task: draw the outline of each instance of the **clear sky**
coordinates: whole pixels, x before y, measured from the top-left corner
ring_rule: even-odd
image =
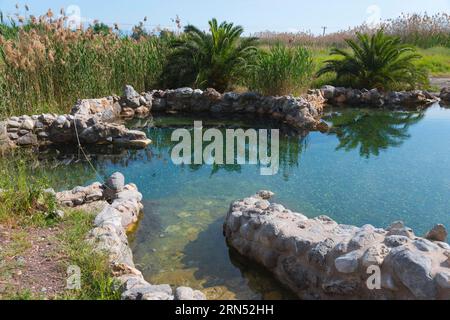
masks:
[[[337,1],[313,0],[54,0],[50,1],[36,0],[0,0],[0,10],[6,15],[16,13],[15,5],[19,3],[22,9],[24,4],[28,4],[31,10],[31,14],[40,15],[50,8],[57,13],[62,8],[79,9],[82,19],[86,21],[100,20],[110,24],[118,22],[122,29],[129,29],[147,15],[148,19],[147,25],[149,29],[155,26],[174,28],[173,18],[179,15],[183,25],[191,23],[205,29],[210,18],[215,17],[220,20],[227,20],[244,26],[248,33],[267,30],[280,31],[311,31],[315,33],[322,32],[322,26],[328,26],[327,33],[358,25],[366,21],[372,22],[381,19],[394,18],[402,13],[427,12],[431,14],[442,12],[450,13],[450,0],[341,0]]]

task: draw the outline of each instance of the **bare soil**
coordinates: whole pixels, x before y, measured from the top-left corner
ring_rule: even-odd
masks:
[[[13,228],[0,225],[0,299],[24,299],[28,298],[37,299],[52,299],[63,293],[66,283],[66,270],[64,270],[64,256],[60,247],[57,237],[62,230],[57,227],[47,228]]]

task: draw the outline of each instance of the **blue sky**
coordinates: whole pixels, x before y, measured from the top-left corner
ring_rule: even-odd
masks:
[[[365,21],[393,18],[403,13],[426,12],[431,13],[444,12],[450,13],[450,0],[343,0],[337,1],[313,0],[180,0],[54,0],[50,1],[34,0],[21,1],[13,0],[0,0],[0,10],[5,14],[14,14],[16,2],[22,6],[27,3],[31,9],[31,14],[39,15],[44,12],[50,7],[57,13],[60,9],[75,5],[79,8],[82,18],[86,21],[97,19],[111,24],[117,22],[124,29],[129,29],[144,17],[148,17],[148,29],[158,25],[164,27],[174,28],[172,20],[178,14],[183,24],[192,23],[206,30],[206,23],[210,18],[215,17],[220,20],[232,21],[245,27],[246,31],[250,33],[264,30],[283,31],[310,31],[320,34],[322,26],[327,26],[329,32],[336,31],[360,24]]]

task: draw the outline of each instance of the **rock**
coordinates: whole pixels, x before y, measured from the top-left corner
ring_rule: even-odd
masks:
[[[446,87],[442,88],[440,95],[440,99],[442,99],[444,101],[450,101],[450,87]]]
[[[136,92],[132,86],[128,85],[126,85],[124,89],[124,102],[126,103],[126,107],[127,106],[134,109],[140,107],[140,95]]]
[[[347,274],[356,272],[359,266],[359,261],[361,257],[361,252],[355,251],[354,251],[340,257],[335,260],[335,266],[337,270],[341,273],[345,273]]]
[[[38,140],[36,135],[30,132],[18,138],[16,142],[18,146],[25,146],[36,145],[38,144]]]
[[[381,266],[386,256],[389,254],[390,250],[386,245],[382,244],[377,244],[367,249],[362,258],[362,264],[364,268],[367,268],[374,265],[379,266]]]
[[[439,286],[440,287],[446,290],[450,289],[450,273],[448,272],[441,272],[436,274],[436,281]]]
[[[134,109],[132,108],[124,107],[121,112],[120,115],[125,118],[130,118],[134,117],[135,113],[136,113]]]
[[[325,99],[329,100],[334,98],[336,89],[335,87],[328,85],[321,87],[322,94]]]
[[[440,247],[436,244],[433,243],[426,239],[416,239],[418,240],[414,240],[413,243],[416,247],[418,249],[425,252],[430,252],[439,250]]]
[[[193,301],[194,300],[206,300],[206,297],[202,292],[198,291],[194,291],[193,289],[186,287],[180,287],[176,289],[175,296],[175,300]]]
[[[26,130],[30,131],[34,129],[34,125],[35,125],[34,121],[30,119],[25,120],[22,124],[21,127],[21,128]]]
[[[168,285],[151,285],[147,283],[143,282],[142,283],[135,285],[129,289],[122,293],[121,298],[123,300],[173,300],[173,293],[171,287]]]
[[[130,248],[129,248],[126,234],[121,225],[113,225],[106,222],[101,227],[97,227],[91,231],[88,238],[91,243],[95,245],[96,250],[107,253],[111,262],[122,264],[125,264],[129,266],[134,267],[133,256]]]
[[[402,249],[394,251],[394,249],[388,257],[386,257],[390,260],[385,263],[392,264],[393,270],[396,276],[411,292],[417,299],[435,299],[437,292],[431,273],[432,266],[430,258],[405,248]]]
[[[149,111],[148,107],[144,106],[140,106],[142,107],[138,107],[135,111],[135,113],[137,116],[144,117],[148,115],[150,111]]]
[[[359,230],[350,241],[348,245],[350,250],[356,250],[369,246],[379,239],[381,237],[379,234],[375,233],[375,229],[372,225],[367,225]]]
[[[274,196],[274,193],[270,191],[262,190],[263,191],[259,191],[257,194],[261,199],[268,200]]]
[[[448,233],[444,225],[440,224],[439,224],[435,226],[425,235],[426,240],[427,239],[433,241],[445,242],[447,240],[448,234]]]
[[[393,248],[401,246],[407,244],[410,240],[408,237],[396,235],[392,235],[394,236],[387,236],[384,241],[385,244],[389,247]]]
[[[359,286],[359,282],[354,280],[334,280],[324,283],[322,287],[324,292],[328,294],[335,295],[346,296],[353,295],[357,290]]]
[[[414,239],[416,237],[415,236],[411,228],[406,227],[403,222],[399,221],[398,222],[394,222],[388,229],[387,227],[388,234],[387,232],[387,237],[395,235],[400,236],[404,236],[410,239]]]
[[[328,238],[323,241],[317,244],[310,252],[308,256],[309,261],[316,264],[321,267],[325,267],[327,254],[331,251],[335,244],[334,240],[330,238]]]
[[[119,172],[117,172],[113,174],[106,180],[105,184],[105,188],[113,191],[116,193],[122,191],[125,185],[125,178],[123,174]]]

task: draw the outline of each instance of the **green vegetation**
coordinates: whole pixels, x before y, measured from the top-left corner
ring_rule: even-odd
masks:
[[[302,89],[332,83],[340,85],[332,73],[316,77],[310,76],[313,64],[316,72],[321,69],[329,58],[329,49],[334,46],[346,53],[352,52],[347,39],[358,42],[357,34],[366,34],[369,38],[377,32],[365,25],[349,30],[321,36],[304,33],[293,34],[268,32],[257,34],[258,39],[244,36],[242,27],[225,22],[219,24],[215,19],[210,21],[210,30],[204,32],[191,25],[186,26],[184,32],[175,33],[165,30],[147,31],[143,22],[138,23],[129,34],[120,31],[116,25],[112,27],[98,21],[86,28],[71,29],[66,24],[67,16],[56,18],[50,10],[44,16],[23,18],[18,14],[16,18],[6,21],[0,14],[0,117],[46,112],[66,113],[77,99],[98,97],[121,93],[124,84],[131,84],[139,91],[187,86],[202,88],[213,87],[219,91],[252,89],[267,94],[298,94]],[[406,15],[380,24],[386,35],[398,37],[398,42],[419,47],[418,51],[423,57],[412,62],[419,69],[427,70],[432,76],[448,76],[450,72],[450,17],[445,14],[430,16],[426,15]],[[406,78],[386,86],[406,86],[427,86],[423,79],[412,79],[408,72]],[[177,27],[181,31],[181,23],[177,17]]]
[[[93,227],[93,216],[85,212],[80,211],[66,210],[62,218],[55,214],[57,207],[55,197],[46,191],[48,183],[39,170],[33,170],[37,160],[33,159],[14,161],[1,157],[0,164],[0,226],[6,226],[15,230],[11,234],[11,242],[0,251],[0,261],[7,263],[0,266],[0,281],[11,272],[15,272],[20,268],[12,257],[24,255],[31,246],[29,231],[44,229],[55,226],[63,231],[58,234],[57,245],[54,250],[65,258],[55,260],[56,267],[66,270],[69,265],[78,265],[82,271],[81,290],[77,291],[66,291],[56,298],[67,299],[108,300],[120,298],[113,279],[107,256],[100,252],[96,252],[91,244],[86,243],[86,236]],[[17,300],[44,299],[44,295],[36,295],[29,291],[17,292],[12,287],[10,292],[3,293],[0,297]]]
[[[114,289],[116,286],[112,275],[107,256],[105,254],[95,251],[92,245],[86,243],[85,239],[87,234],[93,227],[93,216],[81,211],[68,211],[61,225],[64,231],[60,236],[63,251],[67,256],[67,265],[75,265],[80,267],[81,271],[81,290],[77,291],[71,291],[63,295],[61,299],[92,300],[116,300],[120,299],[120,295],[119,291]]]
[[[260,51],[254,64],[251,68],[248,83],[248,87],[265,95],[272,95],[289,94],[294,93],[303,86],[307,86],[309,78],[313,72],[313,63],[312,56],[309,50],[301,47],[287,47],[278,43],[267,51]]]
[[[422,58],[416,62],[417,66],[418,66],[427,70],[434,76],[439,77],[450,77],[450,48],[444,47],[432,47],[434,48],[422,49],[417,50],[422,56]]]
[[[377,88],[386,90],[393,89],[415,88],[419,85],[423,85],[428,82],[427,75],[425,71],[417,67],[414,63],[422,57],[416,53],[414,48],[408,45],[402,44],[400,38],[386,35],[383,30],[379,30],[378,32],[372,35],[357,33],[357,41],[348,38],[346,42],[351,49],[351,52],[336,48],[332,49],[331,54],[340,56],[340,59],[334,59],[326,60],[324,67],[319,70],[318,76],[329,73],[335,73],[337,81],[351,87],[362,88]]]
[[[54,19],[50,10],[45,16],[38,18],[33,17],[21,24],[2,21],[0,25],[0,114],[7,115],[53,111],[58,112],[68,112],[75,101],[80,98],[98,97],[121,92],[124,84],[130,84],[139,90],[156,86],[160,76],[165,56],[163,39],[150,36],[137,40],[130,37],[123,37],[109,29],[107,30],[99,24],[85,30],[71,30],[65,26],[65,18]]]
[[[56,202],[53,196],[44,190],[48,187],[47,179],[40,174],[31,175],[27,169],[27,164],[21,160],[12,162],[2,157],[0,167],[0,223],[7,224],[29,225],[44,226],[54,223],[56,207]]]
[[[408,132],[411,127],[423,119],[424,115],[423,111],[413,112],[392,112],[376,110],[361,110],[351,109],[344,112],[332,114],[325,119],[333,124],[333,132],[339,140],[339,144],[336,149],[348,151],[358,149],[361,157],[369,159],[372,156],[378,156],[382,151],[392,147],[400,147],[410,136]]]
[[[193,25],[186,26],[184,34],[172,43],[171,48],[173,49],[167,60],[168,62],[163,73],[165,85],[168,87],[174,87],[189,86],[203,89],[210,87],[223,91],[230,89],[232,85],[241,81],[243,74],[248,67],[256,52],[256,39],[252,38],[245,38],[241,37],[244,31],[241,26],[235,26],[231,23],[224,22],[219,25],[216,19],[209,21],[210,33],[203,32]]]

